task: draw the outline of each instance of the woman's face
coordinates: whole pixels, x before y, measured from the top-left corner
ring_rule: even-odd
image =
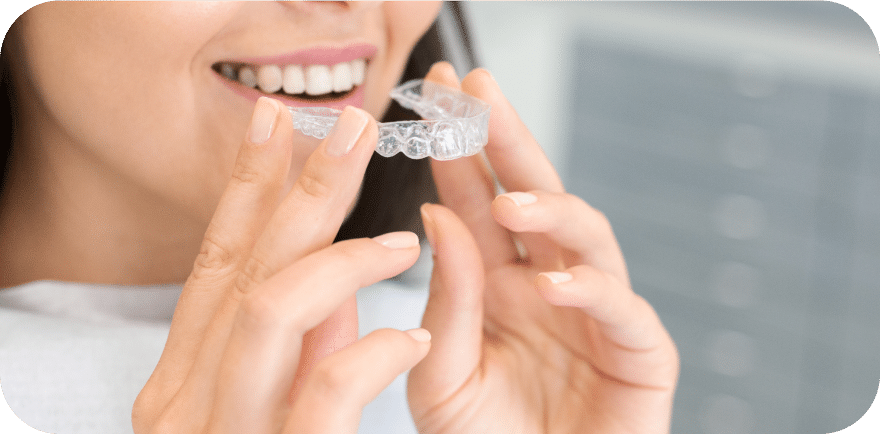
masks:
[[[17,37],[22,50],[12,58],[25,82],[21,101],[30,120],[39,122],[44,139],[73,147],[73,152],[96,164],[119,183],[152,195],[201,220],[209,219],[229,177],[257,97],[270,93],[288,105],[359,106],[379,118],[389,102],[388,93],[401,75],[412,48],[436,17],[440,3],[282,2],[124,2],[51,2],[34,7],[20,19]],[[291,177],[296,176],[316,143],[305,138],[294,153]]]

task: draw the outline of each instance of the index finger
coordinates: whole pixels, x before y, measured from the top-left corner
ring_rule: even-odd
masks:
[[[350,204],[356,199],[367,166],[376,144],[378,134],[374,120],[366,111],[352,107],[346,107],[329,134],[308,158],[291,190],[276,209],[253,248],[236,285],[238,291],[245,293],[287,265],[331,243],[336,235],[348,212]],[[292,123],[288,115],[285,127],[292,130]]]
[[[192,365],[190,382],[200,388],[210,387],[228,338],[239,303],[254,288],[288,266],[331,243],[346,213],[347,205],[356,196],[365,168],[377,141],[375,123],[367,112],[350,107],[345,109],[330,134],[307,161],[296,183],[272,215],[229,290],[224,293],[225,298],[208,331],[192,343],[193,347],[199,348]],[[356,302],[353,296],[307,337],[309,351],[304,354],[302,365],[306,371],[321,357],[355,340],[357,335]],[[288,113],[282,113],[284,129],[291,134],[292,126]]]
[[[487,70],[479,68],[470,72],[461,83],[462,90],[492,105],[489,123],[489,139],[485,151],[500,183],[507,191],[521,191],[542,190],[552,192],[565,192],[561,179],[540,146],[501,91],[497,83]]]
[[[143,395],[169,396],[180,387],[213,320],[215,312],[220,308],[227,294],[226,288],[234,282],[236,275],[282,197],[284,181],[288,176],[293,145],[292,128],[285,125],[282,104],[269,98],[260,98],[256,104],[248,132],[239,152],[230,183],[224,192],[205,234],[201,250],[177,304],[166,344],[158,364],[144,390]]]

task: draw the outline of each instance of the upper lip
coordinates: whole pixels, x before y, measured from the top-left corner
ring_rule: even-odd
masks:
[[[377,51],[377,46],[367,43],[353,43],[340,46],[322,46],[312,47],[280,55],[242,58],[221,62],[222,63],[241,63],[255,65],[287,65],[291,64],[304,65],[330,65],[362,58],[371,58]]]

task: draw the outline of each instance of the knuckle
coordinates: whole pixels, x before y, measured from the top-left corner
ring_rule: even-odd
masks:
[[[315,398],[321,399],[338,404],[351,400],[353,381],[356,378],[346,364],[335,362],[334,358],[327,358],[316,366],[310,375],[312,376],[312,389],[315,394]]]
[[[263,281],[270,275],[272,271],[270,267],[264,262],[255,256],[251,256],[246,262],[240,273],[238,275],[235,282],[236,290],[242,294],[247,294],[251,288]]]
[[[199,253],[196,257],[193,272],[193,278],[198,280],[203,278],[215,276],[221,271],[226,269],[235,263],[238,255],[228,248],[214,235],[213,231],[209,230],[206,234],[202,242]]]
[[[605,213],[591,205],[578,196],[568,193],[566,193],[567,202],[575,209],[581,210],[588,216],[591,223],[594,226],[598,229],[607,232],[611,232],[612,228],[610,221]]]
[[[352,267],[362,263],[371,262],[370,260],[383,252],[377,249],[370,249],[371,244],[377,244],[370,240],[363,239],[361,240],[349,240],[337,243],[332,246],[333,250],[332,255],[334,259],[332,264],[328,263],[322,265],[336,269],[340,266],[345,266]]]
[[[565,193],[561,194],[564,203],[568,206],[574,209],[585,210],[593,210],[594,208],[588,203],[579,196],[571,193]]]
[[[298,188],[305,196],[317,199],[326,199],[332,197],[334,193],[334,189],[329,181],[314,164],[307,164],[300,175],[296,184]]]
[[[249,165],[242,162],[243,156],[240,156],[232,174],[232,182],[240,184],[260,184],[264,182],[266,178],[265,172],[254,168]]]
[[[284,312],[280,308],[280,304],[272,297],[264,292],[256,291],[242,297],[237,316],[238,323],[246,330],[252,332],[261,332],[278,328],[284,324],[285,320]]]

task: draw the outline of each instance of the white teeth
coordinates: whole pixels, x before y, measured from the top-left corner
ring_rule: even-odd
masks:
[[[240,69],[238,75],[238,81],[247,86],[252,88],[256,87],[257,83],[257,79],[256,75],[253,70],[249,67],[245,66]]]
[[[305,68],[306,86],[305,93],[309,95],[319,95],[331,92],[333,87],[333,80],[328,66],[324,65],[312,65]]]
[[[351,62],[352,78],[352,82],[355,86],[363,84],[365,73],[365,63],[364,59],[357,59]]]
[[[343,62],[337,64],[332,67],[333,85],[333,92],[345,92],[351,90],[353,86],[352,79],[352,70],[351,65],[347,62]]]
[[[305,78],[303,68],[299,65],[289,65],[284,68],[283,75],[283,89],[286,94],[299,94],[305,92]]]
[[[250,65],[242,65],[236,70],[236,65],[225,63],[220,65],[220,74],[229,79],[238,81],[244,85],[253,88],[257,88],[264,93],[273,94],[283,90],[284,94],[293,95],[306,94],[312,96],[324,95],[332,92],[339,93],[348,92],[354,87],[364,83],[366,63],[365,59],[357,59],[349,62],[341,62],[331,66],[325,65],[286,65],[282,66],[271,64],[258,66]]]
[[[257,79],[260,90],[266,93],[271,94],[281,90],[282,86],[282,72],[280,67],[276,65],[264,65],[258,68]]]

